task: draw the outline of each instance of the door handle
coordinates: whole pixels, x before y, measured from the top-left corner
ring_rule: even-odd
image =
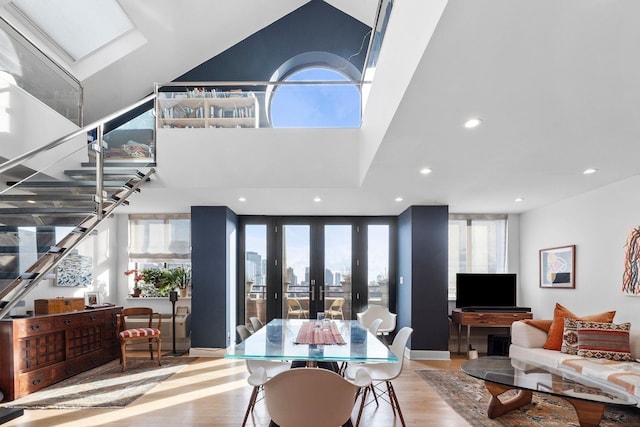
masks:
[[[315,301],[315,285],[313,283],[315,281],[312,281],[312,283],[311,288],[310,286],[311,292],[310,297],[310,301]]]

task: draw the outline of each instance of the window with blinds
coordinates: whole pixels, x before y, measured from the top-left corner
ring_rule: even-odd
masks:
[[[149,215],[131,214],[129,218],[129,258],[131,262],[173,263],[182,260],[191,260],[190,214],[165,214]]]

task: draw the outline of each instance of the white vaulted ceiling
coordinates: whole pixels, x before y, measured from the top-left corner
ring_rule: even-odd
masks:
[[[388,27],[361,129],[301,130],[270,129],[226,130],[213,137],[205,131],[158,142],[158,175],[126,210],[133,212],[186,211],[193,205],[227,205],[239,214],[368,215],[398,214],[411,204],[447,204],[452,212],[480,213],[523,212],[639,174],[640,59],[636,53],[640,34],[640,2],[588,0],[436,0],[427,2],[396,0]],[[82,80],[85,90],[85,123],[133,103],[153,90],[153,83],[172,80],[307,3],[301,0],[245,0],[223,1],[197,0],[120,0],[121,5],[138,30],[129,48],[104,50],[84,63],[68,65]],[[378,1],[326,0],[330,4],[370,26]],[[483,123],[475,129],[464,129],[465,120],[479,116]],[[582,172],[589,167],[599,171],[586,177]],[[433,171],[426,176],[418,172],[425,166]]]

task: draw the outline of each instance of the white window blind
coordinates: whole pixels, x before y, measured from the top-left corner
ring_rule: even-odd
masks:
[[[502,273],[507,272],[507,215],[457,214],[449,214],[449,257],[448,290],[450,298],[455,298],[456,290],[456,273]]]
[[[129,260],[144,261],[142,260],[169,262],[173,260],[191,259],[190,221],[190,214],[142,215],[131,215],[129,217]]]

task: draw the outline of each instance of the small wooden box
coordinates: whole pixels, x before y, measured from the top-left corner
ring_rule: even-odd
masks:
[[[55,298],[51,299],[38,299],[34,301],[34,310],[35,314],[48,314],[69,312],[73,311],[84,310],[85,306],[85,302],[84,298]]]

